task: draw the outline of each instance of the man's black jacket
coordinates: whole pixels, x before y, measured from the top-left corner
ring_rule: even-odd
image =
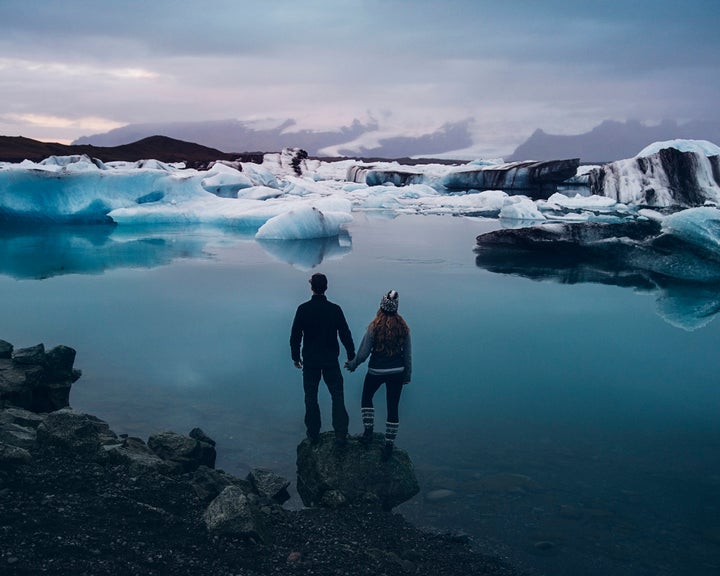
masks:
[[[338,361],[339,353],[338,335],[346,351],[348,359],[353,359],[355,355],[355,349],[351,334],[342,310],[338,305],[328,301],[325,295],[314,294],[310,300],[298,306],[292,326],[290,341],[292,360],[296,362],[300,360],[300,346],[302,340],[302,360],[305,365],[312,366],[332,365]]]

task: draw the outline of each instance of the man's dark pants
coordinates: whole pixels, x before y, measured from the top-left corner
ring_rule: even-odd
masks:
[[[321,418],[318,397],[319,384],[322,377],[330,393],[332,401],[332,424],[336,434],[343,437],[347,434],[349,417],[344,404],[344,398],[343,379],[339,363],[319,366],[303,365],[303,383],[306,409],[305,422],[308,436],[313,437],[319,434],[321,427]]]

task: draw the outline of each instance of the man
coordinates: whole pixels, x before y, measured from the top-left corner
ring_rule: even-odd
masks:
[[[348,416],[344,403],[343,379],[338,359],[340,351],[338,340],[338,335],[346,351],[348,360],[355,358],[355,349],[350,330],[340,306],[327,300],[325,293],[327,286],[327,279],[325,275],[317,273],[310,278],[312,296],[310,300],[298,306],[291,329],[290,344],[292,359],[296,367],[303,370],[303,383],[305,398],[305,423],[308,437],[313,444],[318,442],[321,426],[321,419],[318,401],[318,390],[321,376],[331,394],[332,404],[332,422],[338,445],[347,442]]]

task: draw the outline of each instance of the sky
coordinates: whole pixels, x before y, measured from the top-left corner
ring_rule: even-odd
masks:
[[[0,0],[0,134],[63,142],[133,123],[233,119],[262,122],[294,118],[300,127],[321,130],[373,119],[387,132],[414,136],[433,131],[443,124],[470,119],[475,141],[486,155],[511,151],[538,128],[554,134],[576,134],[588,131],[604,120],[638,120],[651,125],[668,118],[679,122],[720,119],[720,36],[717,32],[720,4],[717,0],[338,0],[202,0]]]

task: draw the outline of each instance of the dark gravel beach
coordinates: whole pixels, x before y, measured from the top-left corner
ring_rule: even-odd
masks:
[[[201,518],[206,505],[194,494],[187,475],[167,476],[152,472],[133,477],[127,467],[88,461],[75,454],[33,453],[32,463],[0,471],[0,571],[4,576],[45,574],[104,575],[140,574],[209,575],[366,575],[399,574],[512,576],[519,573],[499,560],[473,552],[467,538],[445,534],[431,534],[412,527],[402,516],[374,508],[308,509],[291,511],[275,505],[264,508],[273,541],[267,545],[236,537],[212,535]]]

